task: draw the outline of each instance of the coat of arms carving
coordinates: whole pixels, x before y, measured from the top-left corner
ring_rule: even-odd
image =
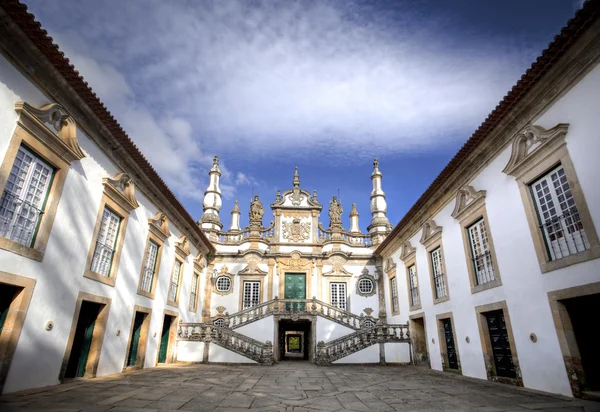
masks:
[[[283,222],[283,238],[289,241],[294,242],[303,242],[309,239],[310,235],[311,223],[309,222],[302,222],[299,218],[295,218],[290,222]]]

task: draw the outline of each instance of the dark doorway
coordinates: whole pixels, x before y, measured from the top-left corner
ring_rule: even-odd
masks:
[[[420,318],[415,318],[410,320],[411,334],[412,342],[414,350],[414,360],[415,364],[425,364],[429,365],[429,359],[428,352],[424,318],[422,317]]]
[[[165,315],[164,318],[161,337],[160,346],[159,350],[158,363],[167,363],[168,348],[170,343],[169,340],[171,327],[175,318],[169,315]]]
[[[85,375],[88,358],[92,344],[93,334],[96,321],[103,305],[87,301],[83,301],[81,307],[78,318],[74,337],[67,366],[65,373],[64,378],[69,378],[82,377]]]
[[[18,294],[22,289],[22,288],[11,285],[5,284],[0,284],[0,335],[1,335],[8,316],[9,310],[11,305]]]
[[[489,333],[495,368],[497,377],[516,378],[516,371],[514,366],[512,354],[504,316],[503,309],[484,313],[487,322]]]
[[[560,301],[565,305],[572,324],[573,330],[581,358],[581,362],[585,377],[584,390],[600,391],[600,352],[597,345],[596,332],[594,325],[596,320],[594,315],[600,314],[600,294],[595,294]]]
[[[127,360],[127,366],[135,366],[137,362],[138,358],[138,351],[142,332],[142,328],[145,317],[147,314],[140,312],[136,312],[134,320],[133,328],[131,334],[130,341],[130,345]]]
[[[441,320],[443,327],[445,341],[448,360],[448,368],[458,370],[458,360],[457,356],[456,349],[452,327],[451,318]]]
[[[311,342],[311,331],[312,323],[308,320],[293,321],[287,320],[281,320],[279,323],[279,338],[280,360],[308,360],[312,349]]]

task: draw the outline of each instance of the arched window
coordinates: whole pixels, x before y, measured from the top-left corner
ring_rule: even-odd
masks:
[[[213,321],[213,325],[220,328],[225,327],[225,319],[223,318],[218,318]]]

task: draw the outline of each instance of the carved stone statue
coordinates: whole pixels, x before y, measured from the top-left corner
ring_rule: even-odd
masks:
[[[262,227],[262,218],[264,214],[264,210],[262,204],[259,200],[259,196],[255,195],[251,203],[249,217],[250,215],[250,226],[255,226]]]
[[[330,227],[341,227],[342,223],[341,218],[343,211],[341,203],[337,198],[337,196],[333,196],[333,200],[330,201],[329,215],[330,221]]]

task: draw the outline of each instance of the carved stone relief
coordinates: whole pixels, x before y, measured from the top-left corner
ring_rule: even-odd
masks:
[[[292,221],[283,222],[283,239],[287,240],[291,242],[304,242],[310,238],[311,230],[311,222],[303,222],[298,218],[293,218]]]

